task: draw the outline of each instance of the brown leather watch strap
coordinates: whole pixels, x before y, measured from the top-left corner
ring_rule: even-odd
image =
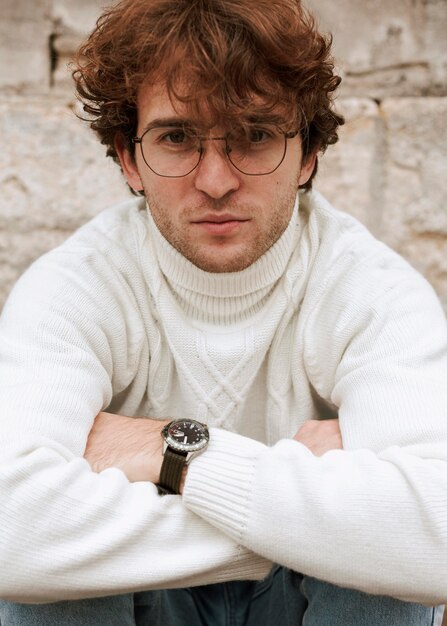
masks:
[[[179,494],[180,487],[183,469],[186,462],[186,453],[178,452],[172,450],[168,447],[165,452],[161,469],[159,481],[157,486],[160,494]]]

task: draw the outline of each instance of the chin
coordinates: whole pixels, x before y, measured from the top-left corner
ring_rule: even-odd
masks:
[[[187,259],[201,270],[211,273],[232,273],[239,272],[244,270],[257,260],[257,258],[253,259],[253,260],[244,255],[244,258],[233,256],[229,258],[222,258],[222,256],[217,256],[213,258],[200,258],[197,256]]]

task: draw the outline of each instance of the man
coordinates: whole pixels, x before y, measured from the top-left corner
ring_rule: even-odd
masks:
[[[339,213],[311,188],[318,153],[336,141],[341,118],[332,111],[331,98],[340,80],[334,75],[328,45],[297,0],[127,0],[105,13],[81,52],[75,76],[78,93],[107,152],[119,160],[130,187],[142,197],[104,212],[57,249],[40,259],[18,282],[3,312],[1,331],[1,545],[0,625],[34,624],[157,625],[241,624],[380,625],[439,624],[443,611],[438,606],[447,592],[445,504],[447,491],[447,330],[441,307],[428,284],[398,256],[372,238],[354,219]]]

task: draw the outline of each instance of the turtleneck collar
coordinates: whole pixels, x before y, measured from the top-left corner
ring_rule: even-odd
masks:
[[[163,236],[156,225],[148,208],[149,231],[161,272],[171,293],[186,315],[196,320],[216,324],[228,324],[246,319],[255,313],[263,306],[286,269],[293,251],[296,247],[299,240],[298,195],[291,219],[285,231],[273,246],[254,263],[242,271],[229,273],[214,273],[201,270],[179,253]]]

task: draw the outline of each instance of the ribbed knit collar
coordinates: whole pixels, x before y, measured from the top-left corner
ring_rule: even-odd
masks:
[[[238,272],[224,273],[206,272],[196,267],[173,247],[160,232],[148,209],[149,231],[156,253],[160,269],[170,291],[186,315],[196,320],[216,324],[228,324],[246,319],[258,311],[265,303],[278,281],[284,273],[293,251],[296,247],[299,237],[298,195],[292,216],[287,228],[275,244],[261,257],[246,269]]]

